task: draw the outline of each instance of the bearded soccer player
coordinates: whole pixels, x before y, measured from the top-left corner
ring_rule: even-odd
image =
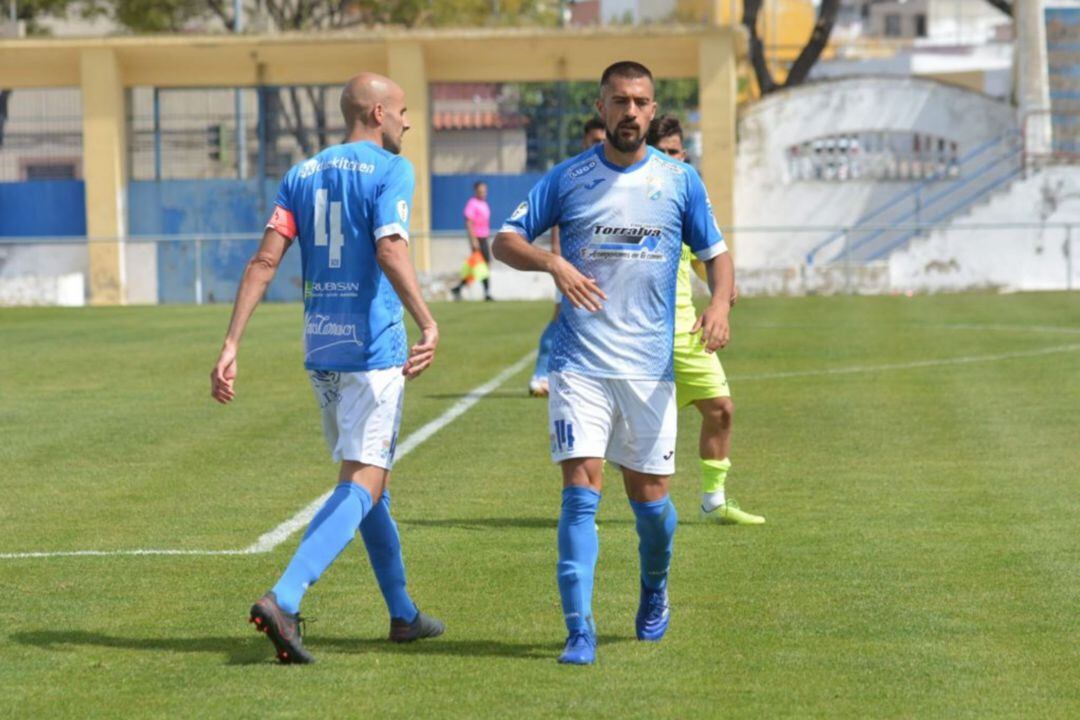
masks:
[[[389,78],[363,73],[348,81],[340,100],[347,133],[345,143],[327,149],[290,169],[283,179],[260,248],[248,266],[241,282],[225,342],[211,376],[212,396],[225,405],[235,398],[238,347],[247,323],[294,238],[299,241],[303,267],[305,364],[321,413],[325,437],[334,460],[341,463],[337,483],[326,502],[315,515],[285,571],[274,587],[251,607],[250,621],[271,640],[281,663],[309,663],[315,661],[302,643],[299,610],[302,597],[360,531],[390,616],[390,641],[405,642],[442,634],[444,624],[420,612],[408,594],[397,527],[391,515],[389,483],[403,406],[404,380],[417,377],[432,363],[439,338],[437,326],[423,299],[408,252],[408,223],[414,189],[414,174],[410,163],[399,155],[403,135],[408,128],[404,91]],[[403,304],[422,331],[419,342],[408,349],[403,318]]]
[[[699,515],[702,519],[723,524],[750,525],[765,523],[764,517],[742,511],[736,502],[725,495],[726,478],[731,467],[730,454],[734,407],[725,373],[716,353],[707,353],[691,332],[696,319],[692,296],[691,269],[704,279],[704,266],[693,258],[688,248],[684,247],[680,261],[676,291],[674,362],[677,402],[680,408],[693,403],[703,417],[699,439],[699,452],[702,483],[702,498]],[[669,116],[655,118],[650,127],[647,143],[676,160],[687,162],[682,128],[677,118]]]
[[[685,244],[705,263],[713,298],[693,327],[710,353],[728,344],[728,316],[734,278],[733,266],[712,214],[702,180],[692,168],[646,146],[646,133],[656,110],[651,72],[637,62],[618,62],[603,72],[597,109],[605,124],[605,141],[550,170],[509,218],[495,240],[494,255],[516,269],[549,272],[564,297],[557,324],[550,367],[549,425],[552,460],[561,465],[563,488],[558,534],[557,578],[568,635],[560,663],[589,664],[595,662],[597,633],[591,606],[598,543],[595,517],[602,491],[602,465],[605,458],[621,468],[625,489],[636,518],[640,558],[639,605],[634,627],[639,640],[660,641],[669,625],[668,577],[678,516],[667,492],[674,469],[676,410],[672,357],[675,287],[681,248]],[[555,224],[560,229],[561,255],[546,252],[531,243]]]

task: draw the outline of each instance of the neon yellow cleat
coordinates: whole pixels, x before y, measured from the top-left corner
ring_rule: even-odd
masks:
[[[704,506],[700,506],[700,517],[703,521],[731,525],[758,525],[766,522],[764,517],[742,511],[734,500],[728,499],[726,503],[718,506],[708,512]]]

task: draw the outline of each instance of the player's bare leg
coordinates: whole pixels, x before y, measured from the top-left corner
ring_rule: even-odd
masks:
[[[639,538],[639,552],[641,563],[639,607],[635,621],[636,634],[639,640],[658,641],[665,635],[670,619],[670,604],[668,598],[668,576],[673,548],[673,542],[677,521],[677,513],[668,493],[670,476],[643,473],[624,468],[623,475],[625,489],[636,518],[636,527]]]
[[[699,441],[699,452],[701,460],[703,477],[701,515],[703,519],[725,524],[752,525],[765,523],[765,518],[741,510],[736,502],[726,497],[725,488],[727,474],[731,464],[729,460],[734,413],[734,403],[730,397],[716,397],[695,401],[695,405],[701,414],[702,420]]]
[[[354,461],[346,460],[341,463],[338,482],[351,482],[364,488],[370,494],[373,504],[378,502],[389,481],[389,470],[369,464]]]

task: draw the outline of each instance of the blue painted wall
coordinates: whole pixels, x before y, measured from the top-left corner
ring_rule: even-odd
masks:
[[[55,180],[48,181],[10,182],[0,183],[0,237],[86,236],[85,201],[85,186],[82,180]]]
[[[432,229],[436,231],[454,230],[464,232],[463,208],[473,193],[473,185],[478,179],[488,183],[488,201],[492,209],[491,222],[493,232],[497,230],[519,204],[526,199],[529,190],[542,177],[543,173],[525,173],[517,175],[433,175],[431,184],[432,198]]]
[[[136,181],[129,184],[129,230],[131,235],[195,235],[246,234],[252,239],[202,242],[200,255],[203,281],[203,301],[208,302],[231,302],[248,261],[257,249],[278,184],[276,180],[262,183],[252,180],[171,180],[167,181]],[[161,242],[158,246],[158,285],[159,303],[193,302],[196,274],[195,243],[189,241]],[[302,299],[302,278],[299,249],[291,248],[265,298],[274,301],[298,301]]]

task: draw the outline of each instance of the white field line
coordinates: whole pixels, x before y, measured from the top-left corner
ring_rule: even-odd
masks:
[[[1010,359],[1035,357],[1080,350],[1080,344],[1071,344],[1026,351],[1020,351],[991,355],[967,356],[868,366],[853,366],[813,370],[757,374],[731,377],[732,382],[794,378],[816,376],[841,375],[915,369],[930,367],[1000,361]]]
[[[1004,324],[988,324],[958,323],[956,324],[948,324],[941,326],[947,329],[954,329],[988,331],[1013,331],[1054,333],[1065,334],[1080,334],[1080,328],[1064,326],[1024,325]]]
[[[252,544],[242,549],[224,550],[146,549],[115,550],[111,551],[96,550],[0,553],[0,560],[61,557],[138,556],[213,556],[261,554],[270,552],[307,524],[333,491],[329,491],[314,500],[286,521],[261,536]],[[400,460],[435,434],[455,420],[533,361],[536,355],[534,350],[505,369],[486,383],[473,389],[438,417],[424,425],[402,441],[397,447],[395,461]]]
[[[117,556],[198,556],[235,555],[250,554],[243,550],[198,550],[176,549],[131,549],[127,550],[108,550],[46,551],[32,552],[0,553],[0,559],[24,559],[62,557],[94,557]]]

